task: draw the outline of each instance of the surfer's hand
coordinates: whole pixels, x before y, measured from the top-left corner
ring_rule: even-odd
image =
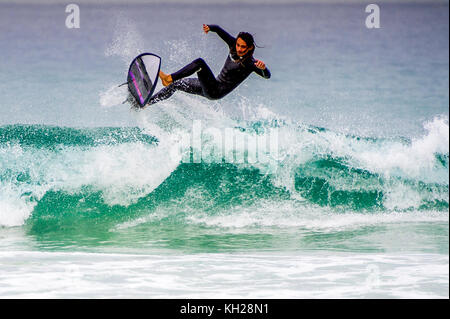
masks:
[[[206,35],[210,30],[209,26],[205,24],[203,24],[203,30]]]
[[[262,70],[266,69],[266,67],[263,61],[259,60],[255,60],[257,61],[254,63],[256,67]]]

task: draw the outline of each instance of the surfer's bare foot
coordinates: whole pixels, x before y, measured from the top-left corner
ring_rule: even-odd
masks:
[[[159,74],[159,76],[162,82],[163,86],[167,86],[173,82],[172,77],[170,74],[165,74],[164,72],[160,71]]]

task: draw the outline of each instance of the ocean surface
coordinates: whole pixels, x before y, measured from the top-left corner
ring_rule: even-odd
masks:
[[[449,1],[380,1],[380,28],[367,29],[365,8],[370,2],[318,2],[294,1],[281,4],[238,2],[100,3],[79,0],[80,28],[67,28],[66,2],[0,1],[0,298],[449,298]],[[215,33],[203,34],[202,23],[218,24],[234,35],[241,31],[252,32],[259,47],[254,54],[270,68],[273,78],[266,80],[254,74],[222,100],[213,101],[179,92],[170,99],[137,112],[126,103],[127,90],[124,83],[131,58],[146,51],[162,56],[162,70],[170,73],[201,56],[218,75],[227,54],[227,47]]]

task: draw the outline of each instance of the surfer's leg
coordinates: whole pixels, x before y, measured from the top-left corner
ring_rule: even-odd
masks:
[[[202,58],[198,58],[187,65],[181,69],[171,74],[167,74],[161,71],[159,72],[159,76],[164,86],[167,86],[174,82],[183,78],[188,77],[192,75],[197,72],[202,73],[209,78],[214,79],[214,76],[208,65],[206,63]]]
[[[198,58],[183,68],[176,72],[171,74],[171,76],[174,81],[191,75],[197,72],[198,79],[203,91],[202,95],[208,98],[213,99],[218,96],[218,84],[213,73],[209,67],[206,63],[202,58]]]
[[[213,73],[203,59],[197,59],[201,61],[197,62],[201,65],[201,69],[197,72],[197,76],[203,91],[203,95],[208,98],[211,99],[217,99],[219,96],[219,84],[215,77]]]
[[[209,67],[203,59],[200,58],[195,60],[178,71],[171,74],[172,83],[162,89],[150,99],[148,104],[150,105],[169,98],[171,96],[178,90],[193,94],[201,95],[210,99],[217,98],[218,85],[213,73]],[[195,73],[197,72],[198,79],[190,78],[185,79],[185,77],[189,76]]]
[[[150,105],[169,98],[178,90],[188,93],[193,94],[199,95],[203,96],[203,92],[202,87],[198,79],[191,78],[184,79],[178,80],[167,86],[162,89],[157,93],[149,100],[148,105]]]
[[[190,76],[197,72],[201,73],[200,72],[209,78],[215,80],[214,76],[208,65],[206,63],[202,58],[198,58],[178,71],[171,74],[171,76],[173,80],[174,81]]]

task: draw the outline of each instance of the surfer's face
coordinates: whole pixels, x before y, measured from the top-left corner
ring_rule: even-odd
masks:
[[[248,51],[252,49],[252,47],[248,47],[246,43],[243,39],[239,38],[237,38],[236,43],[236,52],[239,57],[241,57],[245,55]]]

